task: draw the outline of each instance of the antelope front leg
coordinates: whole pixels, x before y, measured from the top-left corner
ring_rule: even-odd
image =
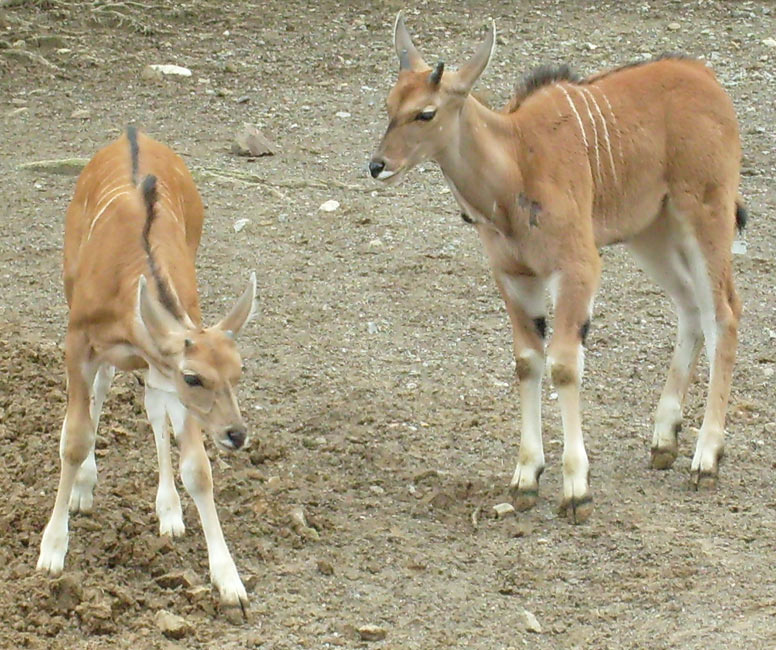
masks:
[[[539,479],[544,469],[544,458],[541,423],[541,386],[544,368],[543,346],[546,326],[544,296],[544,282],[532,276],[513,276],[497,273],[496,280],[506,304],[512,327],[517,376],[519,384],[521,419],[521,434],[518,462],[509,488],[516,510],[527,510],[534,506],[537,500]]]
[[[584,355],[583,344],[589,327],[593,296],[598,277],[597,272],[593,278],[586,278],[576,269],[574,274],[562,279],[556,309],[555,327],[552,341],[549,347],[548,362],[552,381],[558,393],[564,437],[563,466],[563,499],[560,506],[560,513],[565,515],[574,523],[581,523],[589,517],[593,510],[593,500],[589,490],[589,464],[582,433],[580,409],[580,389],[584,366]]]
[[[92,445],[86,459],[82,463],[76,475],[69,502],[70,512],[91,512],[93,505],[93,493],[97,480],[97,470],[94,445],[96,441],[96,435],[104,401],[113,379],[115,372],[115,367],[108,365],[103,365],[98,370],[93,383],[90,411],[94,432],[92,439]],[[60,459],[63,455],[65,436],[62,436],[60,443]]]
[[[182,408],[176,395],[151,386],[147,380],[144,399],[146,411],[154,433],[157,451],[159,470],[159,480],[156,501],[156,510],[159,521],[160,535],[170,535],[174,537],[183,535],[185,530],[180,499],[175,487],[171,459],[169,430],[167,423],[168,402],[177,402],[180,411]]]
[[[219,590],[222,603],[229,606],[240,606],[244,611],[248,604],[247,594],[225,541],[214,503],[211,467],[204,447],[200,427],[188,416],[179,437],[180,447],[181,476],[184,486],[195,502],[203,528],[208,552],[210,573],[212,582]]]
[[[90,402],[89,387],[93,379],[95,370],[82,361],[82,355],[72,349],[74,344],[68,339],[67,360],[68,392],[67,409],[62,429],[60,446],[61,466],[60,480],[51,517],[43,533],[37,565],[37,569],[57,576],[62,571],[68,544],[68,507],[78,471],[94,446],[94,427],[90,412]]]

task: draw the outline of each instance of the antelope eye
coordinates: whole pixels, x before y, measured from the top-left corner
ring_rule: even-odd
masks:
[[[183,378],[185,382],[188,386],[194,387],[203,386],[201,378],[197,375],[192,373],[184,373]]]
[[[424,110],[417,115],[415,119],[421,121],[429,121],[433,119],[436,113],[436,110]]]

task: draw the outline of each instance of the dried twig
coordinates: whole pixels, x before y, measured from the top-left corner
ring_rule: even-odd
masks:
[[[88,163],[88,159],[84,158],[68,158],[66,159],[59,159],[35,161],[24,163],[17,165],[19,169],[31,171],[41,171],[55,174],[70,175],[78,175],[86,164]]]
[[[0,49],[0,55],[19,60],[24,60],[41,65],[47,68],[61,72],[63,71],[59,66],[55,65],[39,54],[31,52],[18,48],[10,48],[6,49]]]

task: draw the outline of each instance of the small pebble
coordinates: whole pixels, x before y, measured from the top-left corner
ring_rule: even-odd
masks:
[[[332,212],[336,210],[340,207],[340,203],[338,201],[331,199],[333,200],[328,200],[321,204],[319,208],[321,211],[328,212]]]
[[[385,629],[375,625],[365,625],[358,628],[358,632],[362,641],[379,641],[385,639],[387,635],[387,631]]]
[[[542,630],[541,626],[536,617],[533,613],[528,610],[524,610],[523,614],[525,627],[526,631],[538,634],[541,634]]]

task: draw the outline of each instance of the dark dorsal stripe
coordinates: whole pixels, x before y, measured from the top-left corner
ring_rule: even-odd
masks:
[[[146,210],[146,219],[142,235],[143,246],[146,253],[150,270],[157,287],[160,302],[179,322],[182,318],[182,312],[177,300],[167,283],[161,274],[152,253],[149,236],[151,228],[156,217],[157,187],[157,178],[153,175],[146,175],[143,180],[140,187]]]
[[[137,186],[138,182],[138,163],[139,149],[137,137],[137,128],[134,126],[127,126],[127,136],[130,146],[132,177],[132,184]]]
[[[533,69],[516,85],[513,96],[508,105],[507,112],[512,112],[516,111],[526,98],[538,90],[543,87],[559,81],[569,81],[573,83],[579,83],[581,79],[566,63],[561,65],[542,65]]]
[[[599,73],[587,78],[583,78],[573,71],[568,64],[554,65],[542,65],[533,69],[516,85],[513,95],[506,108],[506,112],[513,112],[517,110],[527,97],[544,87],[560,81],[566,81],[576,84],[589,84],[621,71],[666,59],[679,60],[695,60],[694,58],[680,53],[668,52],[659,55],[651,59],[636,61]]]

